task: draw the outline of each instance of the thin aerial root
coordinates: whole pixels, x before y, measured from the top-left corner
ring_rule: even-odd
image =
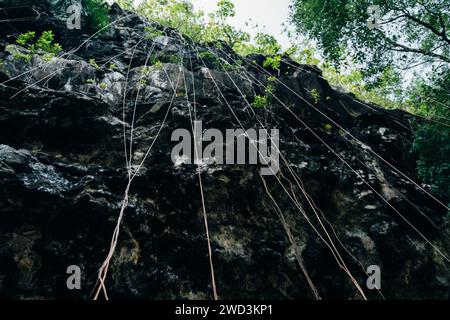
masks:
[[[388,201],[372,186],[354,169],[334,150],[319,136],[302,120],[282,101],[273,93],[269,92],[274,99],[276,100],[290,113],[329,150],[345,165],[374,192],[378,196],[395,212],[423,239],[431,246],[435,249],[437,253],[443,257],[446,261],[450,262],[450,259],[435,245],[424,235],[405,217]],[[252,75],[248,73],[250,76],[264,88],[267,89],[257,78]],[[440,202],[445,208],[448,208]],[[224,51],[219,48],[219,50]],[[290,88],[285,86],[291,90]],[[330,121],[334,121],[330,119]]]
[[[279,179],[276,177],[279,182],[283,187],[285,191],[311,226],[321,239],[328,247],[336,260],[338,264],[345,272],[350,278],[352,282],[360,293],[363,298],[366,299],[365,295],[362,289],[358,284],[356,280],[351,273],[336,247],[327,230],[323,224],[314,206],[309,202],[307,194],[303,187],[299,183],[299,178],[292,169],[281,151],[280,151],[276,145],[275,147],[281,156],[283,161],[285,162],[288,169],[293,176],[295,181],[306,197],[308,202],[315,214],[317,219],[319,222],[321,227],[325,233],[330,243],[327,242],[320,234],[313,225],[307,216],[305,211],[301,208],[301,204],[299,202],[296,198],[295,193],[292,187],[292,183],[288,180],[291,186],[292,193],[293,198],[292,198]],[[245,102],[251,107],[248,101],[234,81],[229,75],[225,69],[225,72],[228,76],[231,81],[242,96]],[[227,104],[228,106],[228,103],[225,98],[222,94],[220,88],[216,85],[216,86],[219,91]],[[220,58],[209,48],[213,55],[214,55],[220,60]],[[232,112],[236,119],[240,122],[236,115]],[[260,125],[264,127],[264,125],[259,121]],[[282,174],[280,169],[280,174],[286,179]],[[204,61],[203,63],[206,67]],[[229,107],[231,111],[231,107],[229,106]],[[215,82],[213,77],[212,81],[213,80]]]
[[[264,178],[260,173],[260,177],[263,183],[266,192],[269,197],[273,203],[273,207],[275,211],[279,217],[282,225],[291,244],[294,248],[294,254],[299,265],[316,300],[320,300],[322,299],[316,287],[311,279],[304,263],[300,249],[297,244],[290,230],[290,228],[279,206],[273,197],[269,190]]]
[[[192,114],[191,107],[188,95],[187,85],[184,71],[182,69],[183,61],[183,57],[180,52],[181,63],[180,61],[180,70],[183,74],[183,78],[184,82],[185,92],[187,103],[189,109],[189,113],[192,131],[194,139],[194,145],[195,161],[197,164],[198,168],[197,168],[199,184],[202,206],[204,224],[208,247],[209,267],[210,267],[211,281],[214,299],[218,301],[217,287],[215,277],[215,272],[212,255],[211,241],[209,231],[208,218],[206,209],[205,200],[200,164],[198,156],[200,151],[197,148],[197,144],[194,125],[194,120],[197,121],[196,112],[194,114],[195,119],[193,119]],[[193,97],[194,111],[196,111],[195,83],[195,79],[192,73],[193,82],[193,90],[194,94]],[[192,67],[192,61],[190,57],[190,62]]]

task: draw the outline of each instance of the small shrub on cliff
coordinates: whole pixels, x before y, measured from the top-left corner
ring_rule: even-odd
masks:
[[[266,107],[269,103],[269,100],[267,96],[263,96],[257,95],[257,97],[256,95],[252,104],[252,107],[257,108],[262,108]]]
[[[275,70],[279,70],[281,63],[281,56],[279,55],[275,55],[277,56],[267,57],[263,63],[263,67],[266,68],[270,67],[271,68]]]
[[[90,58],[92,59],[89,59],[88,63],[96,69],[100,69],[100,67],[95,60],[96,59]]]
[[[153,65],[156,70],[162,70],[163,68],[163,63],[161,61],[157,60],[156,60]]]
[[[310,94],[315,104],[318,104],[320,101],[321,97],[319,91],[316,89],[312,89],[310,92]]]
[[[35,37],[36,33],[34,32],[28,32],[19,35],[16,41],[17,44],[24,46],[29,45]]]
[[[24,33],[19,35],[15,43],[26,48],[30,53],[25,53],[21,52],[12,46],[10,44],[7,48],[12,54],[14,59],[23,60],[29,62],[33,54],[43,54],[43,59],[48,61],[63,50],[58,43],[54,42],[54,33],[50,30],[48,31],[44,31],[38,39],[34,42],[36,36],[36,32],[30,32]]]
[[[39,51],[40,50],[50,54],[57,54],[62,51],[61,47],[58,43],[54,43],[54,36],[53,32],[50,30],[48,31],[44,31],[41,36],[36,42],[33,46],[33,47],[35,51]]]

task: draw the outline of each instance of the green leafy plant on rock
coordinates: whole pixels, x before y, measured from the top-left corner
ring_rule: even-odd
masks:
[[[320,102],[321,98],[319,91],[316,89],[312,89],[310,92],[310,94],[315,104],[318,104]]]
[[[34,41],[36,37],[36,33],[33,31],[25,33],[19,35],[16,41],[16,44],[21,46],[28,50],[28,53],[24,53],[20,51],[12,45],[7,45],[7,50],[12,54],[14,59],[23,60],[29,62],[34,54],[42,54],[44,60],[49,61],[59,53],[62,51],[62,47],[57,43],[54,42],[54,33],[50,30],[48,31],[44,31],[38,39]]]
[[[267,57],[263,63],[263,67],[265,68],[269,68],[269,67],[275,70],[279,70],[281,63],[281,56],[279,55],[275,55],[277,56],[271,56]]]
[[[89,59],[88,63],[96,69],[100,69],[100,67],[95,60],[96,59],[90,58],[92,59]]]
[[[19,35],[16,41],[16,43],[20,45],[25,46],[29,45],[35,37],[36,33],[34,32],[28,32]]]
[[[264,108],[269,104],[269,100],[267,96],[256,95],[254,98],[254,100],[252,103],[252,107],[257,108]]]
[[[161,61],[157,60],[153,63],[153,67],[157,70],[162,70],[163,68],[163,63]]]

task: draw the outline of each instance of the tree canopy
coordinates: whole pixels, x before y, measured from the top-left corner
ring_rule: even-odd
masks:
[[[392,106],[406,109],[416,115],[417,121],[414,144],[412,150],[417,158],[417,174],[422,181],[431,185],[435,193],[450,198],[450,125],[448,120],[450,116],[449,94],[450,90],[450,4],[448,0],[294,0],[291,10],[291,20],[298,31],[316,42],[327,60],[339,66],[349,62],[358,64],[364,72],[354,71],[350,73],[351,77],[344,77],[353,92],[358,92],[363,79],[372,78],[373,90],[364,89],[359,94],[386,107],[390,105],[383,97],[393,94],[396,101]],[[401,86],[399,74],[407,69],[416,79],[407,87]],[[330,75],[338,80],[342,78],[338,69]],[[353,86],[355,78],[357,85]]]
[[[421,64],[427,63],[438,67],[450,63],[450,40],[449,36],[450,22],[450,5],[448,0],[366,0],[362,1],[346,0],[293,0],[291,19],[298,31],[305,33],[316,41],[328,59],[336,63],[341,63],[348,54],[357,62],[364,66],[368,72],[376,73],[393,64],[400,69],[408,69]]]

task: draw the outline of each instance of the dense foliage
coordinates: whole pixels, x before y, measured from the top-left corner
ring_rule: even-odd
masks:
[[[416,137],[412,151],[417,157],[417,175],[424,182],[432,185],[434,192],[444,197],[450,198],[450,171],[450,124],[448,120],[450,115],[449,95],[450,89],[450,40],[448,32],[450,28],[450,6],[447,0],[371,0],[363,1],[341,0],[295,0],[292,9],[291,19],[298,31],[307,35],[316,42],[327,60],[339,67],[348,63],[356,63],[362,67],[362,71],[354,70],[343,78],[340,69],[329,69],[328,77],[334,78],[335,82],[347,82],[347,87],[360,96],[383,106],[404,108],[417,115]],[[416,79],[407,89],[401,82],[401,74],[405,77],[405,70]]]
[[[52,7],[63,15],[66,13],[67,8],[71,5],[80,5],[81,11],[84,26],[88,27],[91,31],[97,31],[101,30],[108,25],[109,21],[108,11],[109,11],[108,7],[103,0],[50,0]]]
[[[450,26],[450,6],[447,0],[369,0],[363,1],[341,0],[295,0],[292,9],[292,20],[299,31],[306,33],[317,42],[327,58],[336,63],[346,61],[345,57],[350,54],[353,59],[366,67],[366,71],[378,72],[391,65],[401,68],[409,68],[420,63],[438,64],[450,62],[450,41],[448,33]]]
[[[436,75],[428,82],[418,80],[411,89],[408,102],[411,111],[416,114],[432,119],[434,121],[422,121],[418,127],[416,133],[416,138],[413,147],[413,151],[417,154],[418,158],[417,165],[418,175],[423,181],[432,185],[434,192],[445,197],[450,197],[450,126],[448,119],[450,119],[450,107],[448,103],[450,96],[450,69],[446,71]]]

